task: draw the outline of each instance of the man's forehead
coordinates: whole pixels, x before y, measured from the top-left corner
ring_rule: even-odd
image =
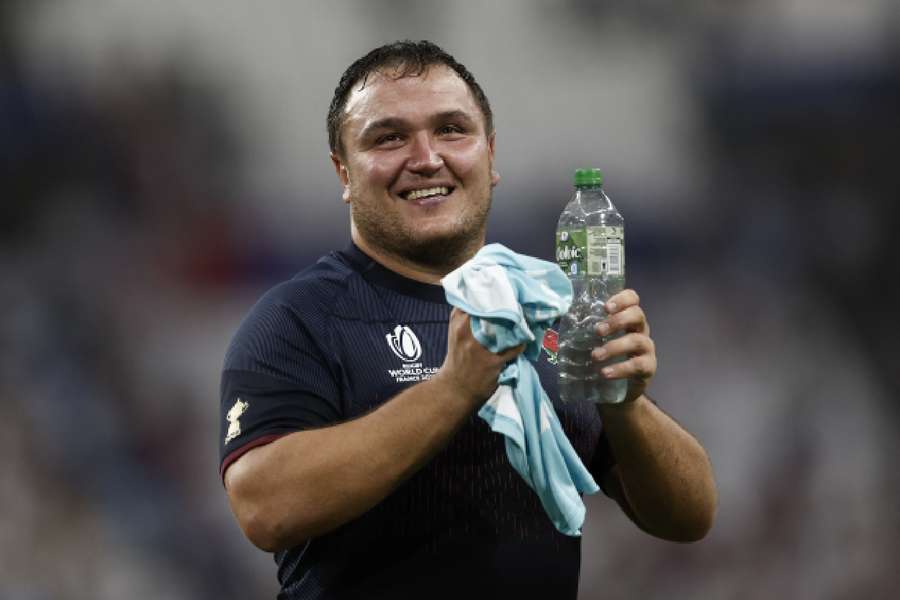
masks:
[[[421,99],[429,101],[429,108],[437,112],[445,112],[449,109],[462,110],[476,118],[480,111],[468,86],[457,73],[447,66],[438,64],[426,67],[421,73],[406,75],[402,67],[389,67],[372,72],[360,83],[355,84],[352,88],[345,105],[345,118],[349,121],[367,120],[380,117],[382,109],[408,108],[407,101]],[[390,108],[385,104],[393,104]]]

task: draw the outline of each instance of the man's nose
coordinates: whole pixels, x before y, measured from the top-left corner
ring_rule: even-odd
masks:
[[[444,164],[443,159],[435,146],[434,141],[427,132],[422,132],[413,137],[410,147],[411,153],[407,162],[407,168],[411,171],[428,174],[432,174],[440,169]]]

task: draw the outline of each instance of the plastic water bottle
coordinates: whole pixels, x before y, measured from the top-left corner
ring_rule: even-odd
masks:
[[[599,369],[612,361],[597,365],[591,360],[591,350],[609,340],[596,335],[596,327],[606,314],[603,307],[608,298],[625,288],[624,259],[624,220],[602,189],[603,177],[599,169],[577,169],[575,173],[575,195],[560,215],[556,236],[556,254],[558,263],[573,284],[573,302],[567,314],[560,321],[558,356],[560,397],[563,401],[584,400],[600,403],[615,403],[623,401],[627,390],[627,379],[607,380],[599,374]]]

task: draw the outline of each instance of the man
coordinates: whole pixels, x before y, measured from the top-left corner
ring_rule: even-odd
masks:
[[[247,537],[261,549],[275,553],[284,598],[409,598],[514,593],[521,597],[576,598],[580,563],[580,538],[558,534],[534,494],[507,462],[503,439],[474,414],[496,389],[498,373],[522,348],[492,355],[472,337],[468,315],[447,305],[439,280],[483,246],[492,189],[500,180],[493,168],[495,137],[488,100],[467,69],[430,42],[401,42],[378,48],[351,65],[337,86],[328,119],[331,157],[350,208],[352,244],[268,292],[241,325],[227,353],[222,383],[222,472],[232,509]],[[603,376],[630,380],[626,402],[617,406],[558,402],[555,368],[544,357],[535,365],[571,442],[602,487],[637,525],[655,536],[678,541],[700,540],[711,526],[716,494],[709,462],[701,446],[643,394],[657,367],[649,326],[634,291],[627,290],[610,299],[604,334],[624,331],[625,335],[594,350],[594,359],[628,355]]]

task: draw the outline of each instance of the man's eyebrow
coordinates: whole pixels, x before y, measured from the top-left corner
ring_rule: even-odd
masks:
[[[372,132],[387,129],[406,129],[410,124],[404,119],[397,117],[386,117],[372,122],[366,125],[359,134],[362,139],[372,134]]]
[[[461,120],[470,123],[474,122],[473,117],[463,110],[455,109],[456,110],[445,111],[437,114],[432,117],[432,121],[443,122],[457,120]]]

